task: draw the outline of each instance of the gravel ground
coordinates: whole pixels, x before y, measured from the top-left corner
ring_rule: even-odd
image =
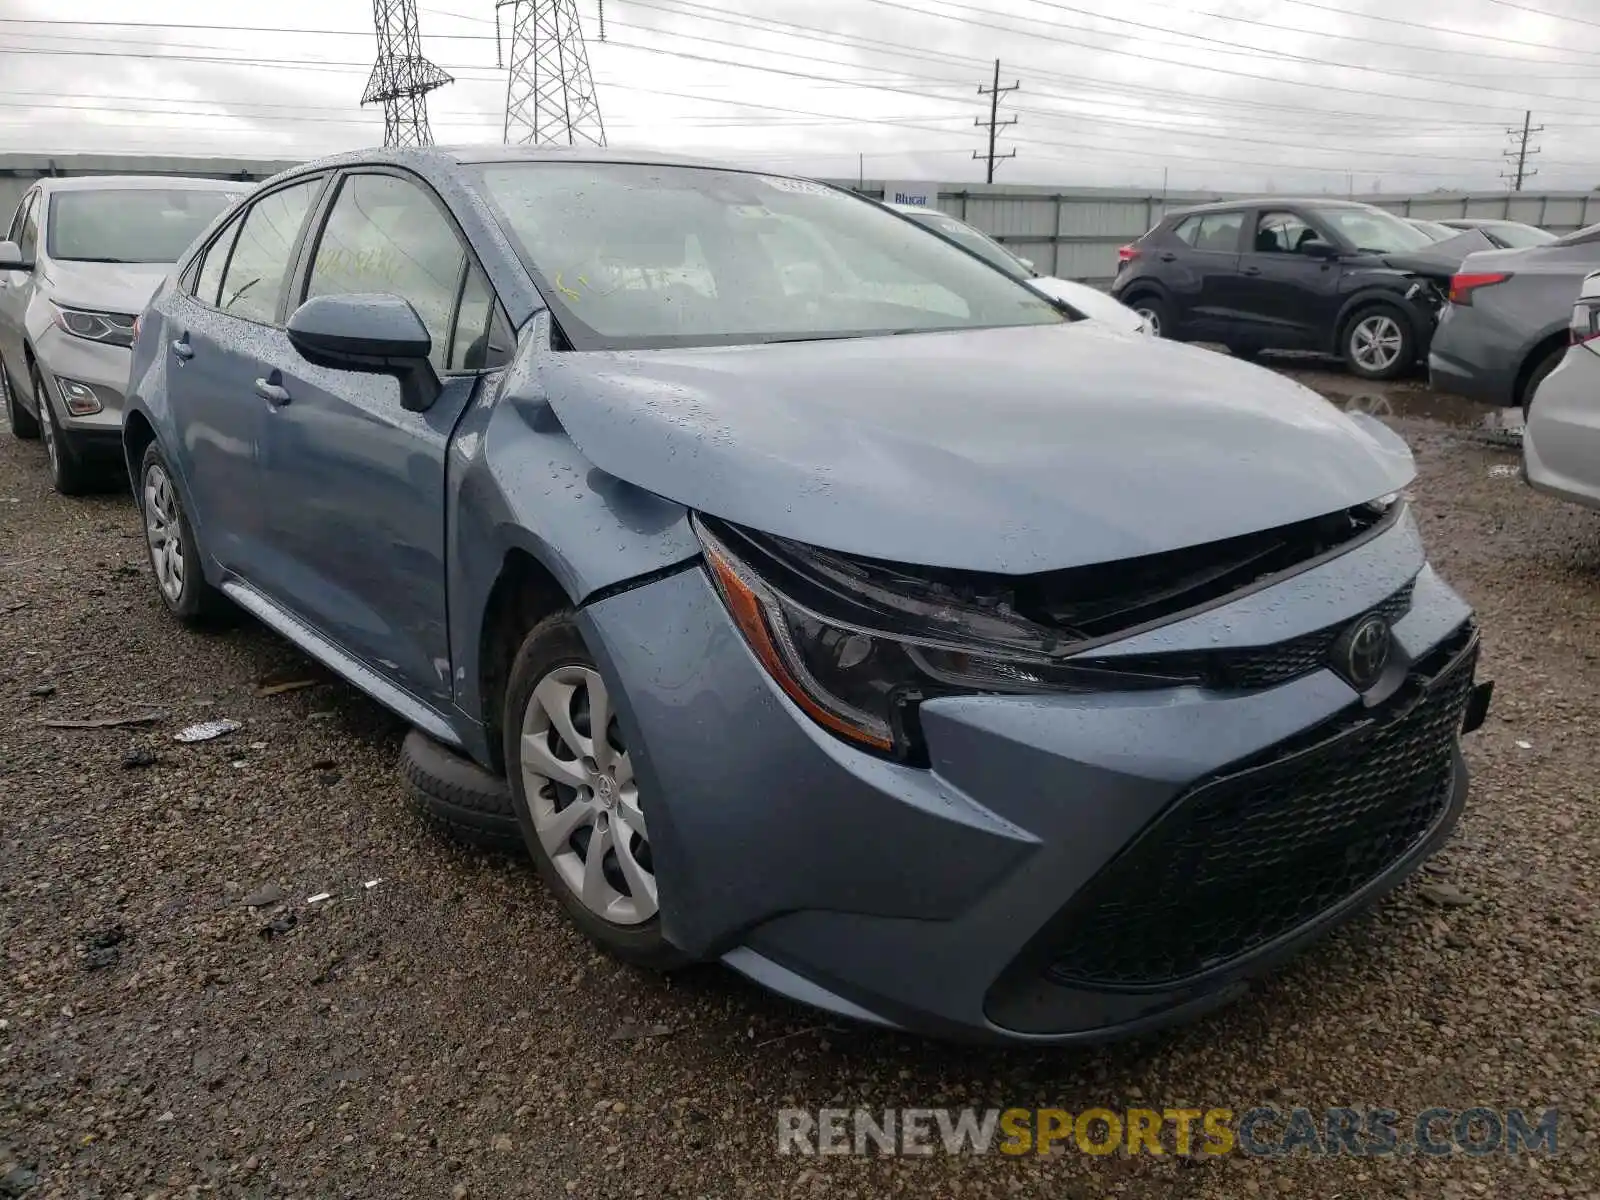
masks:
[[[1600,849],[1591,764],[1600,749],[1600,518],[1532,495],[1512,473],[1516,457],[1448,421],[1463,416],[1412,385],[1381,396],[1420,458],[1417,500],[1436,565],[1479,609],[1497,709],[1468,745],[1475,789],[1459,833],[1418,881],[1212,1018],[1156,1038],[1094,1051],[1017,1052],[955,1048],[838,1024],[766,996],[713,966],[658,980],[597,957],[567,926],[526,865],[462,851],[439,837],[403,803],[395,769],[398,724],[257,626],[197,636],[164,617],[145,566],[134,507],[123,494],[68,501],[49,492],[38,446],[0,439],[0,1196],[126,1196],[657,1197],[1099,1196],[1600,1197],[1600,941],[1594,888]],[[774,1153],[779,1106],[1252,1106],[1256,1104],[1561,1107],[1557,1157],[1161,1161],[1082,1157],[795,1158]],[[157,712],[160,724],[62,731],[42,721]],[[191,746],[172,741],[179,727],[214,717],[243,723],[231,737]],[[1348,399],[1374,393],[1336,375],[1305,378]],[[1453,884],[1470,902],[1436,905],[1427,884]],[[316,686],[263,696],[264,685],[309,679]]]

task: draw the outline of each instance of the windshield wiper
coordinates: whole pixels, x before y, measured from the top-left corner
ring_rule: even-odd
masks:
[[[57,256],[58,261],[93,263],[116,264],[127,264],[133,261],[121,258],[109,257],[67,257]]]

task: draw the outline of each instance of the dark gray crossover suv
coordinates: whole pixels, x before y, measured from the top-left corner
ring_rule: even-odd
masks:
[[[1466,232],[1441,242],[1405,220],[1373,206],[1338,200],[1269,198],[1226,202],[1171,213],[1137,241],[1121,249],[1112,295],[1140,313],[1163,337],[1222,343],[1237,355],[1250,356],[1261,350],[1315,351],[1341,356],[1352,372],[1367,378],[1388,380],[1410,370],[1426,352],[1444,285],[1467,252],[1491,245],[1480,233]]]
[[[230,599],[413,724],[405,768],[456,822],[491,831],[503,808],[565,911],[599,946],[644,965],[715,959],[786,995],[860,1020],[946,1035],[1047,1042],[1120,1035],[1191,1015],[1240,993],[1246,979],[1399,884],[1450,832],[1468,793],[1459,737],[1487,708],[1471,610],[1429,567],[1404,492],[1415,471],[1404,441],[1282,377],[1205,350],[1124,335],[1064,310],[988,264],[873,202],[807,180],[640,155],[482,148],[364,153],[311,163],[271,180],[206,233],[140,318],[124,437],[161,598],[182,619]]]

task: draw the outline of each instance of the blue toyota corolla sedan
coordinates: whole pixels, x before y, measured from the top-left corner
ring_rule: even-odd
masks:
[[[202,619],[226,600],[255,616],[411,723],[405,770],[465,826],[513,818],[544,880],[588,937],[624,959],[658,967],[715,959],[786,995],[862,1021],[956,1037],[1065,1042],[1130,1033],[1194,1014],[1239,993],[1246,979],[1395,887],[1449,834],[1468,792],[1459,738],[1488,708],[1471,610],[1429,567],[1404,492],[1415,469],[1402,439],[1277,375],[1203,349],[1129,336],[1080,317],[880,205],[807,180],[642,155],[478,148],[365,153],[315,162],[278,176],[217,220],[142,314],[136,340],[124,444],[162,600],[179,619]]]

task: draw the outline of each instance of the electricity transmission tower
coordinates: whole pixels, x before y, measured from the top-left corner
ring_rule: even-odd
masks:
[[[989,87],[979,86],[979,96],[986,95],[990,97],[990,111],[987,123],[981,118],[975,118],[975,126],[988,126],[988,152],[973,151],[973,160],[987,160],[987,183],[993,183],[996,161],[1014,157],[1017,153],[1014,148],[1005,154],[996,154],[996,142],[999,128],[1017,124],[1018,118],[1014,116],[1003,121],[998,120],[998,102],[1001,94],[1020,90],[1020,81],[1002,88],[999,83],[1000,59],[995,59],[993,84]]]
[[[1513,191],[1521,192],[1525,180],[1537,174],[1537,169],[1527,169],[1528,158],[1541,152],[1539,147],[1528,147],[1531,135],[1544,131],[1545,126],[1531,127],[1531,111],[1527,111],[1521,129],[1511,128],[1506,131],[1508,137],[1515,139],[1514,144],[1503,153],[1503,157],[1516,160],[1515,172],[1502,172],[1500,177],[1513,180]]]
[[[509,7],[511,31],[503,141],[507,144],[605,146],[606,139],[575,0],[495,0],[497,41],[500,11]]]
[[[382,101],[385,115],[385,146],[427,146],[433,141],[427,115],[426,94],[453,81],[453,77],[422,56],[415,0],[373,0],[378,46],[378,56],[361,101],[363,105]]]

